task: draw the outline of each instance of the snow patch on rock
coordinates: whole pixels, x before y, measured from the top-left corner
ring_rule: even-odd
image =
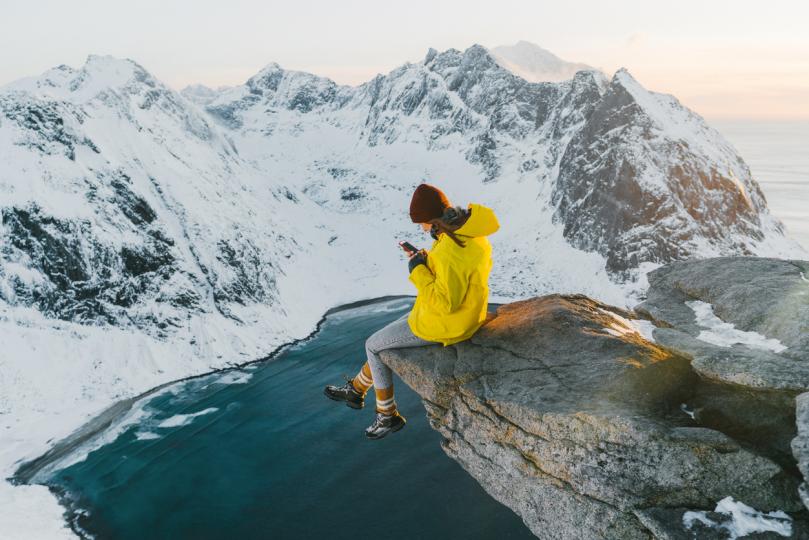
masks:
[[[697,324],[704,329],[700,333],[697,339],[724,347],[729,347],[736,344],[744,345],[752,348],[771,351],[777,353],[782,352],[788,348],[775,338],[768,338],[756,332],[738,330],[733,324],[725,322],[715,315],[711,304],[701,301],[687,301],[686,303],[694,312]]]
[[[728,519],[721,521],[715,521],[707,516],[707,511],[688,511],[683,516],[683,525],[690,530],[697,521],[713,529],[726,531],[729,535],[728,540],[735,540],[754,533],[770,532],[789,538],[792,534],[792,518],[783,511],[761,512],[729,496],[718,502],[714,512],[727,515]]]
[[[651,321],[640,319],[628,319],[614,312],[604,309],[598,308],[600,312],[611,317],[614,321],[610,326],[605,327],[605,331],[610,334],[619,337],[630,334],[638,334],[648,341],[655,343],[653,332],[656,327]]]

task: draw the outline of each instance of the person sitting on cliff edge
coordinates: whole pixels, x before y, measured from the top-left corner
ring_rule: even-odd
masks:
[[[488,278],[493,264],[491,255],[492,249],[487,237],[499,229],[499,223],[492,209],[480,204],[469,203],[467,208],[452,205],[441,190],[423,182],[414,191],[410,206],[410,220],[421,225],[434,239],[431,249],[408,252],[409,281],[415,285],[418,293],[412,310],[371,335],[365,342],[367,360],[354,378],[347,378],[344,386],[326,385],[324,394],[335,401],[344,401],[350,408],[361,409],[364,405],[364,398],[371,385],[375,387],[376,419],[364,432],[369,439],[379,439],[404,427],[406,420],[398,411],[394,398],[392,370],[380,360],[379,354],[381,350],[432,345],[450,345],[470,338],[485,322],[488,308]]]

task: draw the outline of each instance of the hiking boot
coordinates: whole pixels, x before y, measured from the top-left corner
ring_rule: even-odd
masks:
[[[327,385],[324,390],[324,394],[331,399],[337,401],[344,401],[349,408],[360,409],[364,407],[364,395],[357,392],[352,383],[353,379],[344,376],[347,382],[343,385],[339,386],[331,385]]]
[[[401,429],[405,426],[406,422],[405,418],[397,412],[392,415],[385,415],[387,414],[377,412],[374,422],[365,431],[366,437],[373,439],[380,439],[386,436],[388,433],[397,431]]]

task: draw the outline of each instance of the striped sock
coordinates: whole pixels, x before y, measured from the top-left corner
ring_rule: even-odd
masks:
[[[364,396],[373,383],[370,368],[366,361],[356,376],[352,380],[352,384],[355,390]]]
[[[376,400],[376,411],[388,415],[393,415],[397,413],[397,406],[394,397],[394,390],[392,384],[389,388],[375,388]]]

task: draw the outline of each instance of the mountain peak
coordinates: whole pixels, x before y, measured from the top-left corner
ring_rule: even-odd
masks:
[[[128,58],[121,58],[110,55],[103,55],[89,54],[82,68],[85,72],[98,73],[102,72],[111,74],[114,73],[123,76],[131,76],[138,72],[148,74],[148,72],[143,67],[133,60]]]
[[[489,52],[487,48],[477,43],[475,43],[466,49],[464,53],[483,54],[489,55]]]
[[[324,86],[340,86],[329,78],[308,72],[284,68],[275,62],[271,62],[250,78],[244,85],[254,91],[265,89],[276,91],[283,80],[296,80],[296,85],[305,84],[312,84]]]
[[[107,88],[121,88],[129,86],[134,83],[151,88],[159,88],[163,90],[168,90],[168,88],[137,62],[128,58],[121,58],[110,55],[102,55],[90,54],[70,85],[70,92],[80,90],[84,93],[94,93]]]
[[[661,104],[656,96],[667,96],[664,94],[659,94],[646,89],[625,67],[621,67],[615,73],[610,83],[612,86],[621,88],[625,91],[648,113],[655,112],[654,116],[665,118],[669,116],[669,111],[665,110],[660,110]]]
[[[524,40],[520,40],[514,45],[510,48],[516,49],[535,52],[540,52],[553,58],[562,61],[558,57],[548,50],[534,43]],[[504,49],[508,48],[508,46],[499,46],[498,49]]]
[[[560,58],[551,52],[535,44],[522,40],[511,46],[498,46],[491,49],[491,54],[501,66],[526,80],[533,82],[557,82],[572,79],[578,71],[599,71],[588,64],[568,62]]]
[[[463,51],[463,57],[470,59],[479,60],[484,59],[491,62],[493,64],[498,64],[496,59],[487,48],[479,44],[474,44]]]
[[[30,92],[37,94],[45,94],[60,98],[81,99],[90,97],[105,89],[126,87],[134,82],[153,88],[167,89],[164,85],[155,78],[144,68],[132,59],[115,57],[110,55],[89,54],[79,70],[63,64],[47,70],[40,75],[24,78],[9,84],[6,88]]]
[[[454,49],[450,49],[438,55],[439,57],[446,55],[456,56],[462,63],[468,66],[474,65],[477,69],[493,67],[500,69],[500,67],[496,59],[487,48],[479,44],[473,44],[461,52]]]
[[[427,54],[425,55],[424,64],[428,64],[435,58],[438,53],[436,49],[431,47],[430,49],[429,47]]]
[[[614,77],[615,79],[621,82],[625,82],[631,84],[639,84],[635,78],[634,78],[626,67],[621,67],[615,72]]]
[[[180,94],[191,101],[199,105],[204,106],[211,102],[223,93],[233,87],[226,86],[220,86],[215,89],[202,84],[196,83],[187,86],[180,91]]]
[[[89,53],[85,61],[85,65],[90,64],[96,64],[100,63],[115,64],[121,63],[128,64],[137,64],[133,60],[126,58],[121,58],[108,54],[99,54]]]
[[[277,62],[272,61],[267,64],[261,69],[256,73],[256,76],[261,76],[259,75],[270,73],[274,73],[280,71],[285,71]]]
[[[701,154],[705,159],[718,163],[728,162],[727,155],[734,156],[735,151],[719,132],[709,126],[700,115],[688,109],[674,95],[647,90],[627,69],[622,67],[616,71],[610,83],[610,87],[615,94],[623,93],[637,105],[643,112],[667,137],[677,140],[687,141],[692,152]]]
[[[270,89],[275,91],[283,78],[285,71],[277,62],[271,62],[264,67],[246,81],[245,86],[254,91],[259,91],[262,89]]]

